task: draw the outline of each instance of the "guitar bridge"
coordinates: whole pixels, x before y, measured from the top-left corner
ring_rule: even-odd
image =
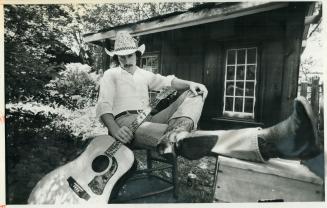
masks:
[[[81,198],[86,199],[84,200],[88,200],[90,199],[90,195],[78,184],[74,178],[70,177],[67,180],[70,188]]]

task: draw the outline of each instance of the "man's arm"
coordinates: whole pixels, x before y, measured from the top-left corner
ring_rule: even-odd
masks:
[[[202,84],[190,81],[180,79],[176,78],[174,78],[171,84],[174,89],[179,90],[184,90],[189,89],[195,96],[199,94],[202,94],[204,99],[207,97],[208,92],[206,87]]]
[[[101,114],[101,119],[104,124],[108,129],[109,130],[109,134],[118,140],[125,144],[130,142],[132,140],[133,134],[131,130],[127,127],[125,126],[119,127],[119,126],[114,119],[114,118],[113,114],[107,113],[102,115]]]

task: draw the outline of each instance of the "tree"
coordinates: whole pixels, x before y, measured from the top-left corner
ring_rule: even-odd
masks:
[[[301,56],[300,71],[300,81],[310,81],[310,80],[313,76],[322,76],[323,75],[323,60],[324,58],[322,53],[321,52],[323,47],[322,44],[322,27],[321,22],[321,18],[320,21],[316,24],[310,25],[306,42],[306,47],[303,52]],[[321,9],[320,3],[316,3],[315,13],[319,13]],[[323,80],[322,77],[321,78],[320,80]]]
[[[4,5],[5,17],[5,50],[6,102],[13,101],[23,100],[29,97],[34,97],[34,99],[44,99],[43,88],[55,74],[63,68],[52,66],[59,64],[55,62],[79,62],[86,63],[92,66],[97,65],[93,60],[97,60],[103,49],[101,48],[84,42],[82,35],[89,32],[95,32],[99,30],[133,22],[176,11],[185,10],[193,4],[187,3],[126,3],[122,4],[90,4],[40,5]],[[59,54],[63,54],[62,59],[58,59]],[[79,60],[74,54],[78,54]],[[68,57],[68,61],[62,60]]]
[[[44,52],[51,46],[51,44],[55,38],[54,32],[50,33],[50,28],[46,26],[43,14],[50,10],[54,16],[58,12],[56,6],[52,5],[48,7],[22,6],[23,5],[7,5],[4,7],[5,13],[5,57],[6,101],[13,100],[20,100],[30,96],[36,95],[39,90],[43,88],[44,84],[51,79],[50,72],[46,71],[48,59],[52,56]]]

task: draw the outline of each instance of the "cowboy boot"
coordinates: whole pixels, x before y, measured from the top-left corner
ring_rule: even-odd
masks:
[[[218,140],[218,136],[214,135],[205,135],[196,133],[195,131],[191,132],[193,128],[194,123],[190,118],[186,117],[182,117],[173,119],[169,122],[168,127],[160,143],[157,147],[158,152],[163,156],[168,157],[180,155],[190,160],[195,160],[207,155],[211,155],[211,150]]]
[[[162,137],[161,141],[157,147],[157,151],[162,155],[176,155],[176,149],[175,149],[177,141],[188,136],[190,131],[192,130],[194,125],[193,120],[187,117],[178,117],[180,118],[175,118],[170,120],[168,123],[168,127]]]
[[[259,140],[259,146],[261,142],[261,147],[268,146],[268,148],[261,148],[261,152],[265,155],[268,150],[267,156],[268,158],[277,157],[287,159],[296,159],[303,160],[312,158],[318,155],[322,151],[319,147],[319,143],[317,129],[317,125],[316,120],[310,105],[304,97],[299,97],[294,100],[294,106],[293,113],[285,120],[274,126],[261,130],[258,136]]]

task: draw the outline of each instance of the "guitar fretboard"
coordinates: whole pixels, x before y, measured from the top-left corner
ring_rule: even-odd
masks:
[[[140,125],[145,121],[150,119],[151,117],[151,111],[147,112],[141,112],[138,116],[128,127],[134,134],[135,132]],[[161,101],[161,99],[157,99],[157,98],[155,99],[150,103],[151,109],[156,107],[155,106]]]
[[[113,157],[114,155],[120,147],[121,147],[122,143],[118,141],[115,141],[105,152],[106,155],[110,157]]]

